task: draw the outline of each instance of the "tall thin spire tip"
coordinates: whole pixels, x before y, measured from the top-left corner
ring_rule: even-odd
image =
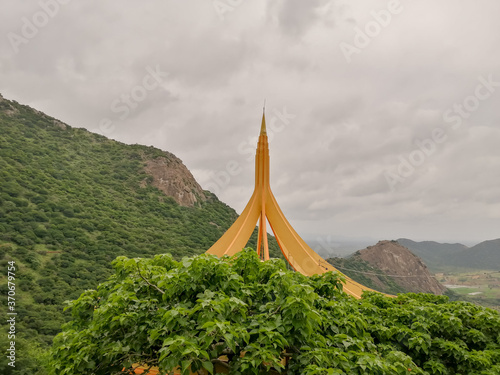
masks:
[[[263,114],[261,127],[261,131],[260,134],[267,134],[266,130],[265,117],[265,101],[264,99]]]

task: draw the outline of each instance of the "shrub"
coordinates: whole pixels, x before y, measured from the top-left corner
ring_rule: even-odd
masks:
[[[208,254],[185,259],[178,263],[169,255],[159,255],[149,259],[119,257],[114,262],[115,274],[95,290],[89,290],[69,304],[73,319],[53,341],[51,374],[127,374],[134,362],[158,366],[164,374],[179,366],[185,374],[202,368],[211,373],[223,362],[231,374],[263,374],[280,372],[290,374],[406,374],[410,372],[414,374],[498,374],[500,353],[500,316],[496,311],[462,302],[449,302],[447,297],[422,294],[403,294],[394,299],[377,293],[366,293],[360,301],[343,293],[340,274],[328,273],[310,278],[287,270],[281,260],[260,261],[254,251],[247,250],[231,258],[219,259]]]

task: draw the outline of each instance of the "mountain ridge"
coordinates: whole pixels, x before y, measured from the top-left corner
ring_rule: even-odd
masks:
[[[410,250],[424,261],[429,268],[435,272],[439,271],[442,266],[446,265],[446,262],[449,257],[468,248],[467,246],[460,243],[442,243],[434,241],[415,241],[405,238],[398,238],[396,241]]]
[[[470,268],[490,270],[500,270],[500,238],[497,239],[487,240],[460,252],[450,259],[450,263],[453,265],[466,268]]]
[[[443,267],[450,266],[458,267],[466,269],[483,269],[500,270],[500,239],[487,240],[470,247],[459,243],[449,244],[451,243],[441,243],[433,241],[415,241],[404,238],[399,238],[397,242],[408,248],[417,255],[422,258],[429,268],[434,272],[439,272]]]

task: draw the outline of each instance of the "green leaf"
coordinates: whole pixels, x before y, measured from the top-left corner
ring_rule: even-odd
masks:
[[[209,374],[212,374],[214,370],[214,366],[212,362],[210,361],[204,361],[202,364],[203,368],[207,370]]]

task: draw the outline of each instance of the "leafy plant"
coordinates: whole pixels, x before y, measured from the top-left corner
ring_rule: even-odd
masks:
[[[158,255],[151,259],[119,257],[113,262],[115,273],[95,290],[89,290],[67,305],[73,318],[55,339],[50,367],[52,374],[126,374],[137,364],[159,367],[161,373],[166,375],[178,367],[184,374],[203,370],[214,374],[220,366],[226,367],[230,374],[410,374],[498,374],[500,353],[500,316],[496,311],[462,302],[449,302],[448,297],[419,294],[405,294],[392,298],[376,293],[366,293],[360,301],[342,293],[342,275],[331,273],[309,277],[287,270],[282,260],[260,261],[254,251],[248,249],[233,257],[220,259],[207,255],[185,258],[178,262],[169,255]]]

